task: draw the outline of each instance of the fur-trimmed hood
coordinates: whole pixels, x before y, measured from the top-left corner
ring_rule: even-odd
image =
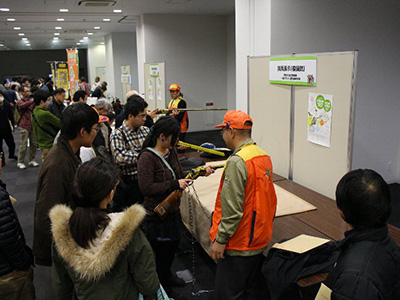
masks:
[[[137,204],[130,207],[121,213],[109,214],[110,222],[106,228],[93,243],[89,249],[84,249],[77,244],[73,238],[69,230],[69,220],[72,214],[72,210],[68,206],[59,204],[52,208],[49,214],[52,225],[52,234],[58,253],[69,266],[72,267],[80,278],[88,280],[96,280],[102,277],[112,269],[119,255],[127,246],[131,240],[133,234],[140,225],[146,214],[145,210],[142,206]]]

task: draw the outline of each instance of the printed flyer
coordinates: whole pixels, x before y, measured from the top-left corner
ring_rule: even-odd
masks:
[[[333,96],[331,95],[315,93],[309,93],[308,117],[307,132],[307,140],[310,142],[321,145],[326,147],[330,147],[331,133],[332,108],[333,106]]]

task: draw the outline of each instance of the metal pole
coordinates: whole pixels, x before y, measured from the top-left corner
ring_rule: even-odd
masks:
[[[289,161],[289,171],[288,178],[289,180],[293,180],[293,166],[294,146],[294,136],[295,116],[295,88],[292,84],[291,89],[291,95],[290,102],[291,100],[290,107],[290,151],[289,156],[290,154]]]

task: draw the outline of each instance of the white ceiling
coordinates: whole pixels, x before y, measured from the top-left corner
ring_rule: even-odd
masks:
[[[101,0],[0,0],[0,10],[7,7],[10,11],[0,11],[0,50],[26,50],[80,48],[87,48],[89,44],[96,45],[104,42],[104,36],[112,32],[134,32],[136,17],[142,14],[185,14],[208,15],[229,15],[234,13],[235,0],[117,0],[111,1]],[[83,2],[96,2],[101,5],[105,5],[115,3],[111,6],[82,6]],[[54,33],[59,33],[57,42],[53,42]],[[22,38],[27,38],[31,46],[26,45]],[[89,38],[80,44],[76,44],[85,37]],[[68,9],[68,12],[60,12],[59,9]],[[64,18],[63,22],[56,21],[59,18]],[[94,26],[98,26],[102,29],[95,30]],[[114,10],[123,10],[115,14]],[[15,30],[14,27],[20,27],[20,30]],[[8,21],[9,17],[16,21]],[[103,19],[111,19],[104,23]],[[62,27],[62,29],[55,29],[55,27]]]

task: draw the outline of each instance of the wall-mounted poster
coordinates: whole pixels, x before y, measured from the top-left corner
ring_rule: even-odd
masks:
[[[310,142],[321,145],[326,147],[330,147],[331,131],[332,110],[333,104],[333,96],[331,95],[316,93],[309,93],[308,117],[307,120],[307,140]]]
[[[159,75],[159,64],[150,64],[150,76],[153,77],[158,77]]]

